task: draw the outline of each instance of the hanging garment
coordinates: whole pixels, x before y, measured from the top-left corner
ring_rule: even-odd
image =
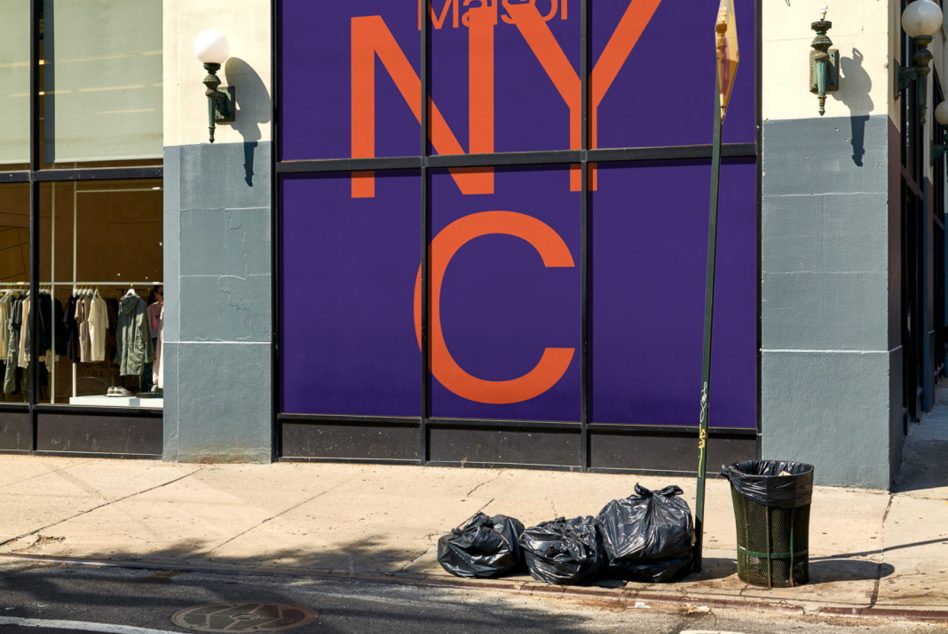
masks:
[[[10,294],[5,294],[0,300],[0,359],[5,361],[7,352],[7,332],[10,316],[10,309],[12,297]]]
[[[13,394],[18,391],[17,378],[18,354],[18,348],[20,332],[20,324],[22,305],[22,300],[18,299],[11,300],[10,313],[10,317],[6,334],[7,338],[7,347],[6,366],[4,376],[4,393],[9,394]]]
[[[100,362],[105,360],[106,348],[106,341],[107,329],[109,324],[108,317],[108,312],[106,303],[96,291],[91,300],[89,317],[90,357],[89,361],[96,362]]]
[[[91,298],[87,297],[80,297],[77,303],[77,307],[75,316],[79,326],[79,342],[80,362],[86,362],[90,361],[90,347],[91,349],[89,316],[91,311]]]
[[[67,302],[64,315],[62,320],[64,335],[64,353],[69,360],[74,363],[79,362],[79,327],[76,317],[78,297],[76,295],[72,295]]]
[[[106,354],[106,358],[111,359],[115,359],[117,352],[117,336],[118,313],[119,301],[116,297],[111,297],[106,300],[108,319]]]
[[[148,312],[148,318],[150,334],[151,338],[154,339],[158,338],[161,327],[161,318],[162,304],[156,301],[149,305],[147,310]]]
[[[164,307],[162,303],[158,316],[158,332],[157,341],[154,352],[155,358],[152,377],[153,384],[160,389],[163,389],[163,368],[164,364],[163,351],[163,319]]]
[[[141,376],[144,369],[144,364],[153,361],[153,349],[147,319],[145,302],[132,291],[123,297],[119,306],[117,332],[117,348],[115,363],[119,365],[119,376]]]
[[[29,328],[31,301],[29,295],[21,300],[21,319],[18,354],[18,366],[21,368],[28,368],[30,359],[29,348],[31,342]]]
[[[43,293],[38,296],[37,301],[38,340],[39,344],[38,351],[41,356],[47,355],[48,352],[53,351],[58,355],[65,354],[65,333],[63,325],[63,310],[62,303],[48,294]]]

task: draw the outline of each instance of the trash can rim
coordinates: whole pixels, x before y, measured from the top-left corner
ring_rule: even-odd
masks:
[[[815,468],[813,464],[787,460],[745,460],[722,466],[722,472],[729,470],[733,470],[739,473],[742,477],[761,478],[795,478],[805,476],[813,472]],[[743,469],[740,465],[748,465],[749,463],[756,465],[784,464],[796,468],[802,468],[799,473],[792,473],[784,475],[776,474],[773,475],[749,472]]]

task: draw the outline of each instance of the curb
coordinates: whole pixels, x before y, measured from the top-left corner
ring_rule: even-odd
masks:
[[[716,596],[682,593],[678,594],[626,587],[610,588],[548,585],[531,579],[523,581],[462,578],[411,573],[355,573],[344,571],[285,568],[278,570],[272,568],[218,564],[193,565],[186,562],[168,562],[137,560],[100,560],[77,557],[63,557],[2,553],[0,560],[110,568],[169,571],[214,574],[225,573],[317,580],[340,580],[375,584],[506,592],[530,596],[563,597],[586,602],[595,601],[601,605],[627,609],[645,609],[676,610],[686,607],[756,610],[800,616],[866,618],[948,623],[948,609],[881,607],[870,605],[837,606],[827,605],[817,606],[789,600],[771,602],[732,596]]]

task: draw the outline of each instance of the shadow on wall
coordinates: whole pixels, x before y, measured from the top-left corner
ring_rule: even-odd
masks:
[[[266,86],[255,70],[243,60],[237,57],[230,57],[225,64],[225,72],[228,84],[236,87],[236,105],[237,111],[236,120],[230,124],[244,139],[244,157],[245,181],[248,186],[253,186],[255,151],[262,136],[261,126],[270,122],[272,114],[272,101]]]
[[[855,47],[852,51],[852,57],[842,57],[840,61],[840,90],[831,94],[837,101],[841,101],[850,110],[852,157],[855,165],[863,167],[865,129],[874,106],[870,93],[872,86],[872,79],[863,67],[864,55]]]

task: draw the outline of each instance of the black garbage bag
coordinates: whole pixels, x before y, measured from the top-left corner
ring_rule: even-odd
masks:
[[[609,502],[600,512],[597,518],[610,573],[632,581],[667,582],[690,570],[694,540],[694,529],[691,511],[686,501],[679,497],[683,492],[681,488],[673,485],[654,492],[636,484],[634,496]]]
[[[524,552],[527,567],[534,578],[553,584],[575,584],[589,579],[598,573],[604,558],[602,547],[595,519],[589,515],[571,519],[559,518],[528,528],[523,532],[520,542]]]
[[[760,505],[779,508],[795,508],[810,505],[812,496],[814,467],[808,464],[789,461],[769,460],[746,460],[722,467],[721,475],[728,479],[735,490],[744,497]]]
[[[502,515],[491,516],[478,512],[449,534],[442,536],[438,542],[438,561],[445,570],[457,576],[482,578],[500,576],[514,571],[522,566],[522,552],[518,541],[524,529],[523,523],[514,518]]]

